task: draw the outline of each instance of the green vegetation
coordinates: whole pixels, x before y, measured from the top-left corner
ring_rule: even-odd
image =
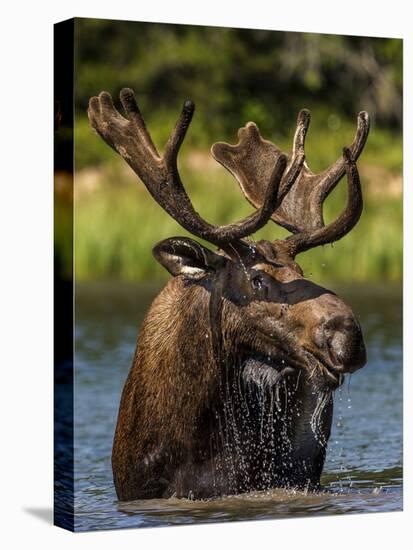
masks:
[[[184,99],[190,97],[196,102],[197,110],[180,155],[180,169],[184,183],[196,209],[211,223],[228,223],[243,217],[252,211],[233,178],[209,156],[208,150],[214,141],[237,142],[236,131],[249,120],[255,120],[264,136],[286,151],[290,151],[297,112],[304,106],[312,111],[312,120],[306,146],[308,163],[315,172],[326,168],[340,155],[343,146],[350,143],[354,135],[356,115],[362,108],[370,112],[373,128],[359,163],[365,198],[364,212],[357,227],[340,242],[304,253],[298,259],[306,274],[319,281],[337,280],[378,281],[400,280],[402,273],[402,208],[401,193],[402,147],[401,134],[402,44],[400,40],[297,33],[90,20],[77,20],[75,155],[75,268],[78,279],[115,279],[142,280],[167,278],[167,273],[152,259],[151,250],[156,242],[167,237],[186,234],[152,199],[142,183],[105,143],[91,131],[86,116],[88,98],[104,90],[111,91],[116,103],[119,91],[124,85],[134,88],[154,141],[161,149],[171,131]],[[343,181],[325,203],[325,216],[327,223],[343,208],[346,198],[346,185]],[[271,222],[253,238],[274,239],[287,234]],[[61,258],[67,255],[69,250],[57,234],[56,248]]]

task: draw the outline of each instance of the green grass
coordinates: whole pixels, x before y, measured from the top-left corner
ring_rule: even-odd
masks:
[[[188,234],[157,205],[146,190],[129,169],[125,170],[121,164],[114,164],[99,176],[97,189],[82,192],[82,174],[78,175],[76,182],[78,189],[75,205],[75,272],[78,280],[97,279],[120,279],[140,281],[156,279],[162,280],[169,276],[152,256],[151,249],[156,242],[168,237]],[[339,242],[309,251],[299,256],[298,260],[307,276],[319,281],[391,281],[400,280],[402,273],[402,205],[400,197],[392,198],[374,193],[374,182],[364,181],[366,192],[364,212],[359,223],[353,231]],[[182,170],[183,180],[195,207],[205,219],[216,224],[239,220],[251,212],[252,208],[243,197],[234,179],[222,169],[190,168],[186,165]],[[345,200],[345,185],[341,185],[331,195],[325,205],[325,217],[328,222],[341,210]],[[253,237],[271,240],[285,236],[287,232],[270,222]]]

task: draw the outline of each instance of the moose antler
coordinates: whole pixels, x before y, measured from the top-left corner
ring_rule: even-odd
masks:
[[[310,113],[306,109],[299,112],[292,153],[290,154],[286,173],[279,186],[282,201],[271,216],[273,221],[294,234],[285,240],[289,253],[293,256],[310,248],[335,241],[341,238],[351,230],[357,222],[362,212],[362,194],[356,162],[366,142],[369,130],[369,118],[366,112],[359,113],[356,135],[350,147],[343,150],[343,156],[328,169],[315,175],[306,164],[304,147],[306,134],[310,123]],[[239,142],[235,145],[217,143],[212,146],[211,150],[213,157],[232,173],[238,181],[242,191],[249,202],[258,209],[262,203],[268,177],[277,161],[283,153],[276,145],[262,138],[256,125],[250,121],[245,127],[240,129],[238,133]],[[348,201],[344,212],[333,222],[325,226],[323,218],[323,202],[346,172],[348,183]],[[294,172],[294,186],[287,179],[288,174],[293,172],[293,166],[300,166],[300,173],[297,178]]]
[[[280,152],[270,168],[261,180],[262,188],[259,205],[255,205],[258,210],[243,220],[228,225],[216,226],[205,221],[194,209],[181,181],[177,166],[177,156],[192,118],[195,106],[191,101],[185,101],[181,114],[161,156],[158,152],[147,130],[132,90],[127,88],[120,91],[120,99],[128,118],[124,118],[115,108],[110,94],[102,91],[99,96],[90,98],[88,114],[91,125],[105,141],[123,157],[140,178],[159,205],[167,212],[183,227],[195,235],[223,248],[229,243],[250,235],[265,225],[299,175],[304,159],[304,155],[298,155],[290,165],[290,169],[285,173],[287,156]],[[282,189],[278,188],[283,177]]]

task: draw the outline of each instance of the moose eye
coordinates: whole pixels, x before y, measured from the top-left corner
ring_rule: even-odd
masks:
[[[251,280],[251,284],[252,288],[256,290],[260,290],[264,285],[263,277],[260,275],[255,275]]]

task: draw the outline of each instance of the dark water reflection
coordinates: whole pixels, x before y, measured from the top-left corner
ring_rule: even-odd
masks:
[[[112,480],[110,460],[112,440],[121,390],[131,363],[138,327],[149,304],[157,292],[157,288],[122,284],[95,283],[77,286],[76,303],[75,442],[76,530],[87,530],[166,525],[202,522],[308,516],[313,515],[402,510],[402,358],[401,289],[393,287],[343,288],[335,290],[351,304],[361,320],[368,349],[368,365],[356,373],[336,392],[334,425],[322,481],[326,491],[318,494],[279,490],[231,497],[205,502],[176,499],[117,503]]]

